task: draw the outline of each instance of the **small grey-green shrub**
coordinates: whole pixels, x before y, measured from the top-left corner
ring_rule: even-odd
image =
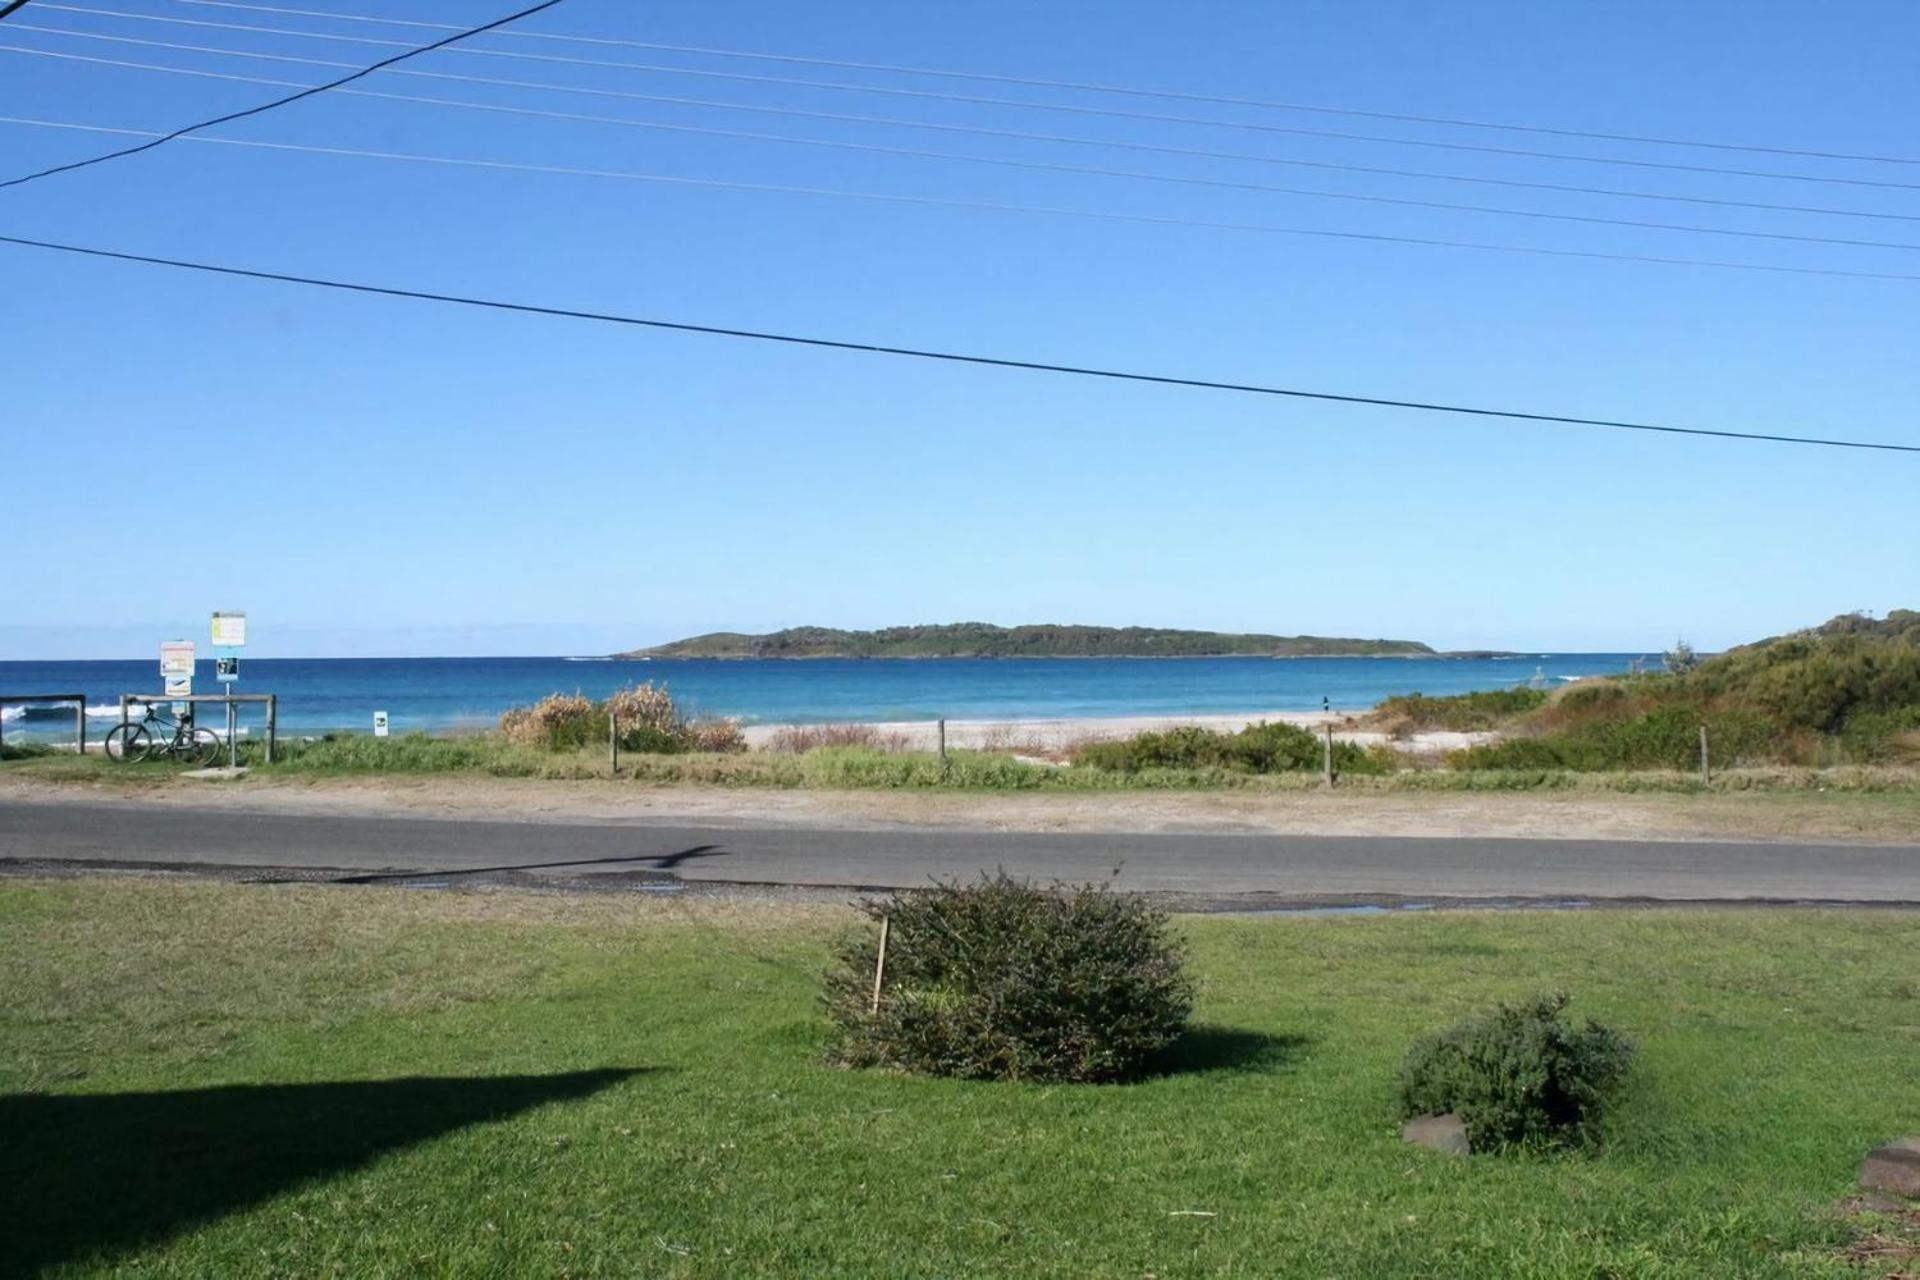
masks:
[[[861,904],[872,921],[890,920],[885,977],[877,1014],[870,1006],[879,930],[861,929],[843,941],[827,976],[824,1003],[835,1033],[829,1057],[852,1067],[882,1066],[939,1077],[1056,1082],[1116,1081],[1138,1076],[1182,1034],[1192,1008],[1193,988],[1167,914],[1139,896],[1116,893],[1104,885],[1043,888],[1001,874],[967,885],[951,884]]]
[[[1475,1150],[1591,1139],[1604,1108],[1625,1075],[1633,1054],[1630,1044],[1612,1029],[1591,1021],[1577,1028],[1562,1016],[1569,997],[1553,993],[1506,1005],[1416,1042],[1403,1062],[1399,1105],[1403,1118],[1452,1112],[1461,1116]]]

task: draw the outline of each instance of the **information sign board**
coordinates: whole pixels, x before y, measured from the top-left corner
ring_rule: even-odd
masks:
[[[235,648],[244,647],[246,640],[246,614],[242,612],[215,612],[211,615],[211,642],[217,648]]]
[[[161,674],[165,677],[184,676],[190,678],[194,671],[195,655],[195,646],[193,641],[173,640],[164,642],[161,647],[160,664]]]

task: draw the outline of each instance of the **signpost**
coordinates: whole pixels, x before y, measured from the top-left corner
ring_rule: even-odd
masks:
[[[216,678],[224,687],[223,692],[231,693],[233,684],[237,683],[239,655],[236,651],[246,644],[246,613],[230,611],[215,611],[211,616],[210,634],[211,642],[216,651]],[[226,703],[227,721],[227,734],[230,767],[237,767],[237,711],[234,703],[229,699]]]
[[[196,656],[194,642],[180,640],[162,642],[160,659],[160,669],[164,684],[164,693],[170,697],[183,698],[191,695]],[[191,704],[175,703],[172,708],[175,716],[185,716]]]
[[[384,710],[375,710],[373,714],[373,732],[376,737],[389,737],[389,721],[388,712]]]

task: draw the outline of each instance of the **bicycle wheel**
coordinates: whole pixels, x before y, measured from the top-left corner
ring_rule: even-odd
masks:
[[[223,746],[221,739],[212,730],[205,728],[195,728],[190,739],[183,737],[177,741],[176,752],[181,758],[204,768],[218,762]]]
[[[146,759],[152,747],[152,737],[143,725],[136,723],[129,723],[114,726],[105,737],[104,750],[108,758],[117,762],[136,762]]]

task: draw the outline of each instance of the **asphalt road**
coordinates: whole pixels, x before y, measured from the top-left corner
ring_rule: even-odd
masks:
[[[497,874],[569,876],[668,872],[686,881],[904,888],[993,869],[1048,879],[1104,879],[1118,867],[1120,887],[1204,895],[1254,894],[1306,899],[1323,897],[1738,900],[1920,903],[1920,847],[1825,844],[1644,842],[1569,840],[1045,833],[689,826],[637,822],[617,825],[269,814],[137,803],[0,803],[0,860],[98,861],[339,871],[346,878]]]

